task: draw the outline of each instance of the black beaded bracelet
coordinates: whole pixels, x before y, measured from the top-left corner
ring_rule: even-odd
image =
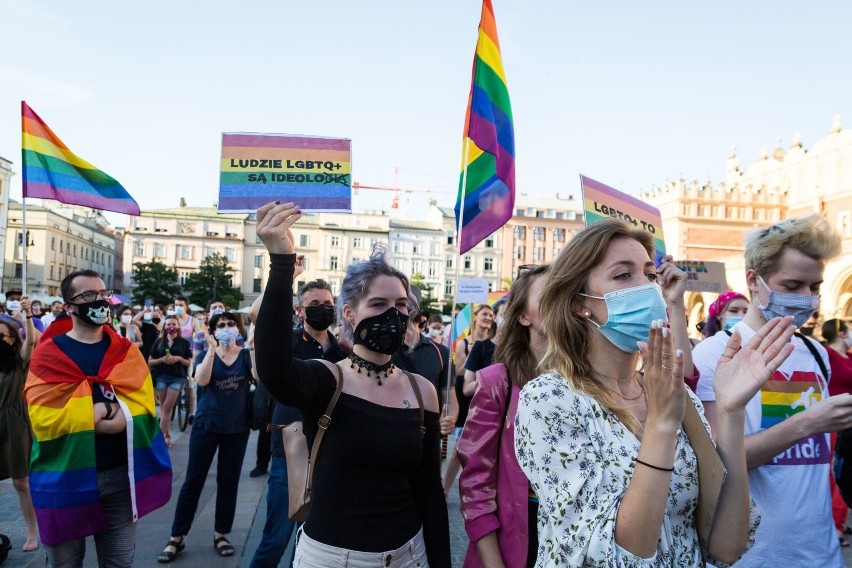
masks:
[[[656,470],[666,472],[673,472],[675,468],[666,468],[653,465],[643,461],[637,458],[636,461],[637,463]]]

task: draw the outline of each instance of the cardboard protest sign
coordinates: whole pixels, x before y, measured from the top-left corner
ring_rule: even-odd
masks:
[[[687,274],[687,279],[686,290],[691,291],[717,293],[722,293],[729,289],[727,284],[725,266],[723,262],[697,261],[675,261],[674,264]]]
[[[351,140],[297,135],[250,133],[223,133],[218,208],[219,213],[253,212],[259,207],[272,201],[293,202],[304,211],[351,211]]]
[[[581,188],[583,196],[585,215],[585,226],[590,226],[611,218],[620,219],[645,230],[653,235],[656,253],[654,261],[657,265],[665,254],[665,245],[660,211],[656,208],[633,197],[590,178],[581,175]]]

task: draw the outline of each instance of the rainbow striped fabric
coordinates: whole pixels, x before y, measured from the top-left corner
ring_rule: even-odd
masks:
[[[461,234],[459,243],[460,255],[466,252],[503,225],[512,217],[515,197],[515,151],[512,114],[491,0],[484,0],[472,72],[472,84],[465,118],[462,171],[455,209],[457,228]],[[463,226],[458,226],[460,218]]]
[[[22,101],[22,152],[23,174],[23,196],[55,200],[65,203],[135,215],[140,215],[139,206],[126,190],[114,179],[73,153],[26,103]]]
[[[134,520],[166,504],[171,496],[172,471],[168,452],[155,415],[153,387],[147,365],[139,349],[105,325],[104,330],[111,338],[97,377],[86,377],[53,340],[55,336],[70,331],[71,320],[59,320],[49,327],[39,342],[31,360],[25,391],[34,437],[29,476],[30,488],[43,544],[51,546],[108,530],[109,526],[98,492],[96,468],[94,421],[92,395],[93,383],[105,383],[113,388],[127,422],[128,467]]]

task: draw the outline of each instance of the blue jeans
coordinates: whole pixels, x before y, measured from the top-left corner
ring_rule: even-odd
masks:
[[[273,456],[269,470],[267,497],[267,510],[262,539],[250,564],[250,568],[277,568],[291,537],[295,524],[288,516],[289,500],[289,494],[287,482],[287,473],[286,458]],[[282,435],[277,430],[273,435]]]

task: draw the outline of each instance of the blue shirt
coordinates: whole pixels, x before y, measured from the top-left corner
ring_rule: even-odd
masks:
[[[251,376],[251,362],[248,351],[243,349],[231,365],[227,365],[215,354],[210,381],[207,385],[198,389],[198,407],[192,428],[200,427],[207,431],[215,433],[241,433],[249,430],[247,413],[249,386],[249,380]]]

